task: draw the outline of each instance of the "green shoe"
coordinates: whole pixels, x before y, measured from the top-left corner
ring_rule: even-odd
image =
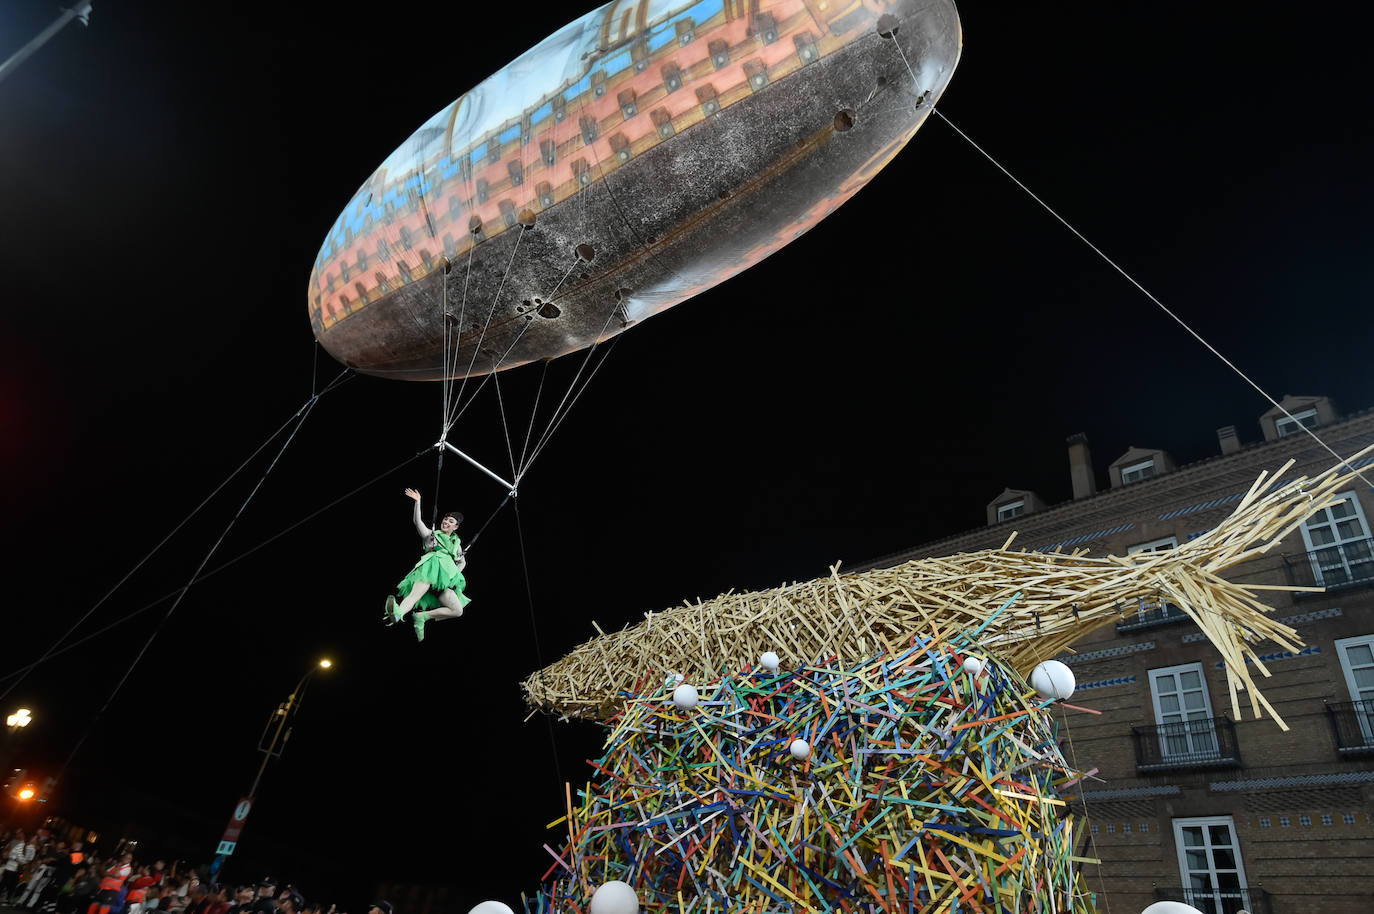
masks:
[[[428,612],[416,612],[412,616],[415,634],[418,642],[423,642],[425,635],[425,626],[428,619]]]
[[[391,626],[400,621],[401,615],[397,613],[398,604],[394,596],[389,595],[386,599],[384,613],[384,625]]]

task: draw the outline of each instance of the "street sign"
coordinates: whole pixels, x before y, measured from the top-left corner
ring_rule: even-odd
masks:
[[[229,822],[221,838],[217,854],[224,855],[231,854],[239,839],[244,824],[252,807],[252,797],[240,799],[234,809]]]

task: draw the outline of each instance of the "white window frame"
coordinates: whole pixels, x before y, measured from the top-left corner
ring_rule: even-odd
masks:
[[[1121,468],[1121,477],[1123,485],[1133,484],[1158,475],[1155,457]],[[1127,478],[1131,473],[1142,474],[1147,468],[1152,472],[1146,475],[1138,475],[1134,478]]]
[[[1163,551],[1177,547],[1179,543],[1177,537],[1173,535],[1142,543],[1128,547],[1128,555],[1140,552],[1154,552]]]
[[[1025,499],[1019,500],[1010,502],[997,506],[997,519],[998,523],[1025,515]]]
[[[1300,530],[1309,555],[1315,581],[1320,586],[1329,586],[1317,552],[1336,549],[1340,558],[1340,566],[1344,579],[1330,582],[1331,587],[1362,579],[1354,575],[1345,546],[1360,542],[1370,542],[1374,547],[1374,540],[1360,501],[1354,491],[1338,493],[1332,504],[1302,524]],[[1363,536],[1341,539],[1336,533],[1337,519],[1329,514],[1331,509],[1342,502],[1350,502],[1355,517],[1363,531]],[[1317,526],[1330,526],[1334,537],[1330,543],[1314,544],[1309,526],[1315,522]],[[1330,570],[1336,570],[1336,564],[1327,564]]]
[[[1187,757],[1194,757],[1204,760],[1220,753],[1214,726],[1209,722],[1214,718],[1205,671],[1201,663],[1198,662],[1148,670],[1150,691],[1160,744],[1161,758],[1165,760]],[[1162,705],[1158,680],[1165,676],[1175,676],[1175,683],[1186,672],[1195,672],[1200,676],[1203,718],[1191,718],[1208,721],[1206,727],[1195,729],[1187,726],[1189,709],[1185,706],[1182,687],[1175,692],[1179,697],[1179,710],[1165,710]],[[1165,720],[1166,716],[1177,717],[1177,720]]]
[[[1232,842],[1224,847],[1233,851],[1235,866],[1234,870],[1242,892],[1249,891],[1238,836],[1232,816],[1211,816],[1173,819],[1173,829],[1181,881],[1189,895],[1185,896],[1187,903],[1200,910],[1220,913],[1240,909],[1244,896],[1237,898],[1232,891],[1218,887],[1218,872],[1233,872],[1229,869],[1218,870],[1212,849],[1223,846],[1211,843],[1211,827],[1226,826]],[[1188,864],[1187,853],[1189,846],[1184,843],[1184,828],[1201,828],[1204,844],[1190,846],[1196,851],[1200,846],[1207,859],[1208,867],[1205,871],[1192,869]],[[1204,873],[1210,884],[1210,889],[1193,888],[1192,875]],[[1235,904],[1226,904],[1227,898],[1235,898]],[[1211,904],[1207,903],[1209,893]]]
[[[1335,640],[1335,646],[1350,697],[1353,702],[1374,702],[1374,688],[1359,688],[1355,676],[1357,667],[1350,658],[1349,651],[1352,647],[1368,647],[1374,652],[1374,634]],[[1360,705],[1354,709],[1365,745],[1374,745],[1374,714],[1369,709],[1374,706]],[[1359,669],[1366,668],[1360,665]]]
[[[1316,408],[1307,408],[1290,414],[1292,418],[1286,415],[1279,416],[1275,421],[1275,428],[1276,436],[1280,438],[1287,437],[1294,434],[1300,434],[1302,428],[1313,428],[1318,426]],[[1310,424],[1302,420],[1313,419]]]

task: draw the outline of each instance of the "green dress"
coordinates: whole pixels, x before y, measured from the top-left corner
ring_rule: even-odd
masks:
[[[461,544],[458,536],[435,531],[432,535],[434,543],[398,585],[398,595],[403,599],[408,595],[416,582],[424,581],[431,585],[415,605],[416,610],[427,610],[441,607],[439,593],[446,589],[453,589],[458,596],[461,606],[465,607],[470,601],[464,593],[465,580],[455,561],[461,552]]]

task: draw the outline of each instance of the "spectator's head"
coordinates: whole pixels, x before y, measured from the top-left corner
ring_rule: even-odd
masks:
[[[78,840],[73,842],[70,849],[74,852],[78,852],[83,850],[83,842]]]
[[[239,886],[235,894],[235,901],[241,905],[247,905],[252,901],[256,893],[255,885],[243,885]]]
[[[258,895],[259,898],[272,898],[275,893],[275,881],[268,878],[257,883]]]
[[[152,870],[156,873],[160,873],[164,870],[165,864],[164,860],[157,860],[152,866]]]
[[[125,851],[119,858],[121,864],[128,864],[132,863],[133,857],[132,852]]]
[[[368,914],[394,914],[392,905],[389,901],[383,900],[378,900],[371,903]]]
[[[293,888],[289,888],[277,899],[277,910],[283,914],[301,914],[305,904],[302,895]]]

